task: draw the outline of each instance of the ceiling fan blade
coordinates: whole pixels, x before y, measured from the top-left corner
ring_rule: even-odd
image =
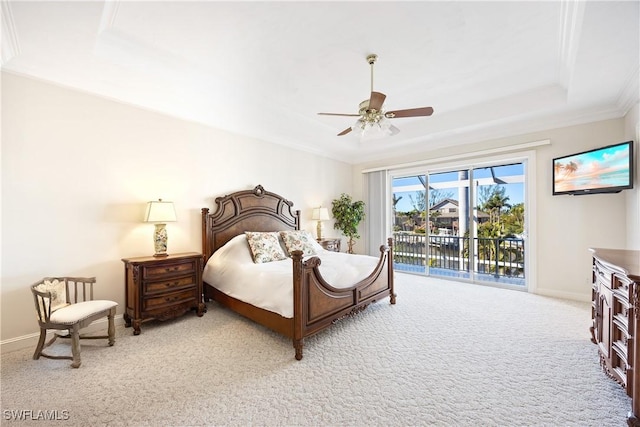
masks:
[[[349,128],[347,128],[338,134],[337,136],[341,136],[345,135],[353,130],[352,129],[350,126]]]
[[[371,94],[369,102],[369,109],[380,111],[384,102],[385,98],[386,100],[386,95],[382,93],[372,91]]]
[[[429,116],[433,114],[433,107],[420,107],[422,108],[407,109],[401,110],[389,111],[385,113],[385,117],[390,118],[417,117],[420,116]]]
[[[334,113],[317,113],[318,115],[322,115],[339,116],[358,117],[361,115],[359,114],[352,114]]]

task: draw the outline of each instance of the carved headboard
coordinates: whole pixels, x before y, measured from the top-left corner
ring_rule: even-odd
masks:
[[[279,195],[267,191],[259,184],[252,190],[240,191],[215,199],[216,210],[210,214],[208,208],[202,208],[202,248],[205,264],[215,251],[234,237],[247,231],[259,231],[266,232],[271,231],[298,230],[300,226],[300,210],[292,211],[293,203]]]

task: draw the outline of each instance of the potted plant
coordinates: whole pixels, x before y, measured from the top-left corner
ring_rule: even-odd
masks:
[[[332,213],[335,219],[334,228],[340,230],[348,239],[348,253],[353,254],[353,247],[356,239],[360,237],[358,233],[358,225],[365,217],[365,203],[362,201],[353,201],[350,195],[342,193],[340,197],[332,201]]]

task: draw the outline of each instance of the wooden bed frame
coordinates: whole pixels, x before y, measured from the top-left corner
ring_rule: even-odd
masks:
[[[373,302],[389,296],[391,305],[396,303],[396,296],[394,292],[392,250],[392,239],[388,239],[388,244],[380,246],[380,258],[375,268],[368,277],[348,288],[338,289],[333,287],[322,278],[318,268],[321,262],[318,257],[312,257],[303,262],[301,251],[293,251],[293,318],[286,318],[278,314],[252,305],[231,297],[204,283],[204,301],[213,300],[254,321],[292,339],[297,361],[302,359],[304,339],[327,328],[340,319],[360,312]],[[292,212],[293,203],[276,194],[264,190],[259,184],[252,190],[240,191],[215,199],[216,211],[210,215],[208,208],[202,208],[202,245],[205,264],[214,252],[234,237],[247,231],[271,231],[300,230],[300,210]]]

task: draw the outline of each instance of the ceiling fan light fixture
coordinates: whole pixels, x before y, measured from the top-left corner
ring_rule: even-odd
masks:
[[[352,126],[352,130],[356,132],[362,140],[369,140],[382,138],[393,135],[395,134],[394,129],[388,119],[381,115],[377,120],[367,120],[367,121],[360,119]]]

